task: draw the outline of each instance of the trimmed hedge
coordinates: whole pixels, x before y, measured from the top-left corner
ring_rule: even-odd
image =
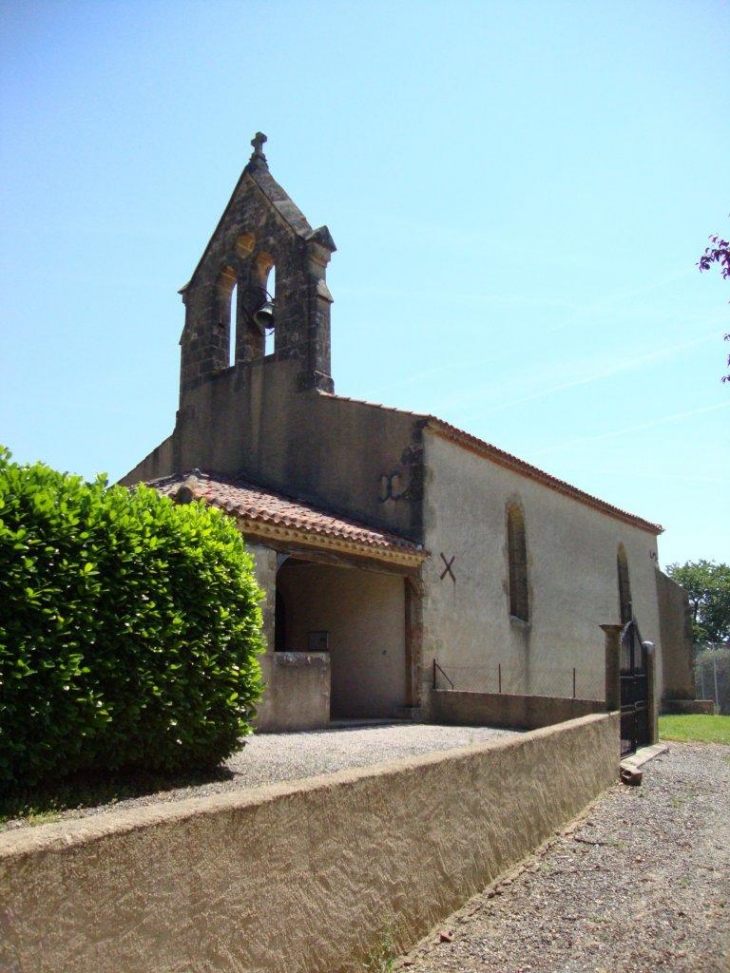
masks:
[[[200,503],[177,505],[148,488],[109,487],[102,477],[92,484],[39,464],[25,466],[12,463],[8,450],[0,450],[0,787],[34,786],[44,780],[82,771],[148,770],[165,773],[217,764],[232,753],[246,733],[263,685],[256,655],[262,651],[260,593],[253,577],[252,561],[231,518]]]

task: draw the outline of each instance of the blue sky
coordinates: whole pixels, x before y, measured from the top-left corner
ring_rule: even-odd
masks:
[[[694,266],[711,232],[728,232],[730,132],[725,94],[730,80],[730,5],[725,2],[427,2],[335,2],[136,0],[96,2],[0,0],[0,438],[20,461],[39,460],[90,477],[101,470],[118,479],[169,433],[174,425],[183,309],[177,290],[188,280],[250,154],[253,133],[266,131],[269,168],[315,226],[327,223],[338,246],[327,276],[333,295],[333,370],[337,392],[438,416],[598,496],[666,527],[660,546],[661,564],[701,558],[730,562],[730,386],[721,384],[730,327],[730,284]]]

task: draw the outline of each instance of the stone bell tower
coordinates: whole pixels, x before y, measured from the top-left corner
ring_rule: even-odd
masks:
[[[332,298],[326,282],[326,269],[335,246],[327,227],[313,229],[297,206],[271,176],[263,149],[267,137],[258,132],[252,141],[253,152],[188,284],[181,291],[185,309],[185,322],[181,338],[180,398],[173,432],[122,480],[131,484],[196,468],[240,477],[284,491],[296,480],[300,492],[314,491],[311,483],[323,458],[312,449],[320,430],[322,401],[334,391],[330,361],[330,310]],[[306,460],[312,467],[302,472],[299,467]]]
[[[326,226],[314,230],[292,200],[271,176],[263,149],[267,137],[259,132],[252,141],[253,151],[228,204],[190,280],[181,292],[187,313],[181,340],[180,411],[184,414],[192,392],[234,370],[238,385],[246,382],[249,369],[266,364],[265,380],[287,381],[300,391],[311,389],[333,392],[330,359],[330,306],[333,300],[326,284],[326,267],[336,246]],[[273,332],[273,349],[267,349],[267,336]],[[269,367],[281,363],[283,368]]]

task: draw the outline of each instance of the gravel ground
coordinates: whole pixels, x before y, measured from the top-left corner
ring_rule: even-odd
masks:
[[[464,747],[491,739],[513,737],[519,732],[481,727],[440,726],[427,724],[380,723],[372,725],[348,726],[316,731],[254,735],[248,739],[244,747],[223,765],[228,778],[168,790],[93,807],[86,807],[60,812],[58,819],[68,819],[100,814],[113,810],[170,802],[257,787],[282,781],[304,779],[348,768],[366,766],[418,755]],[[12,829],[29,825],[26,819],[12,819],[4,827]]]
[[[394,965],[405,973],[686,973],[730,973],[730,747],[718,745],[670,744],[670,751],[644,765],[642,786],[615,785],[565,830],[512,873],[493,883]]]

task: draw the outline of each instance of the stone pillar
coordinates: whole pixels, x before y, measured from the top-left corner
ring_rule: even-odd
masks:
[[[404,581],[405,599],[405,639],[406,691],[405,706],[414,716],[424,704],[422,692],[423,666],[423,608],[424,586],[420,577],[406,577]]]
[[[620,636],[622,629],[621,624],[605,624],[600,626],[605,634],[605,691],[606,707],[609,712],[620,710],[621,706],[620,675]]]
[[[269,732],[278,729],[273,691],[276,675],[274,668],[275,652],[275,610],[277,562],[277,552],[260,544],[256,544],[246,541],[246,549],[253,558],[255,577],[265,596],[261,605],[265,646],[265,652],[258,659],[265,685],[265,690],[258,705],[254,725],[256,732]]]
[[[658,709],[656,697],[656,655],[654,643],[645,641],[642,646],[647,677],[647,712],[649,744],[658,743]]]

